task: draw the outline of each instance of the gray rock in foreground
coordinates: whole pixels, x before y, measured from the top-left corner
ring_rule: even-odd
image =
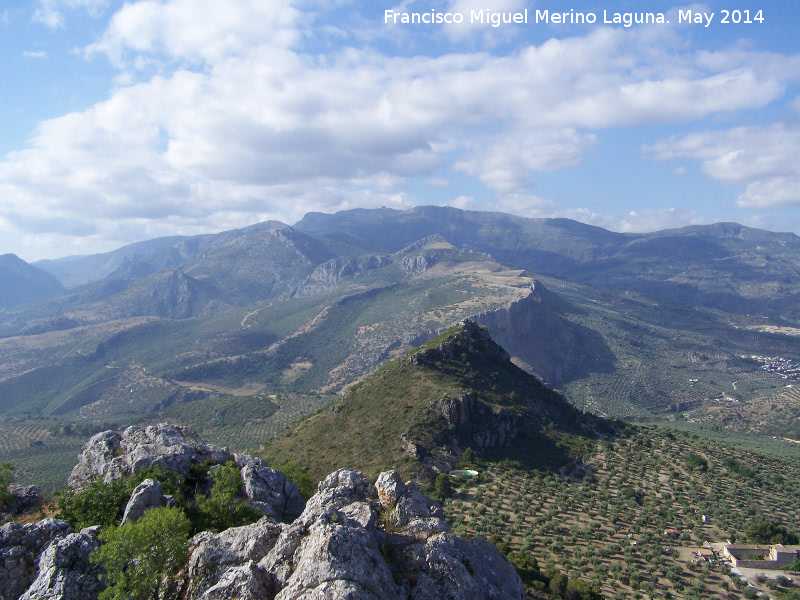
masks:
[[[227,449],[208,444],[190,428],[167,424],[161,424],[143,429],[135,426],[129,427],[123,432],[107,431],[96,434],[86,443],[78,457],[78,464],[73,468],[68,485],[76,492],[83,491],[91,482],[99,480],[109,482],[132,475],[149,467],[163,467],[185,478],[189,473],[192,465],[198,463],[235,464],[240,470],[244,495],[252,506],[275,519],[292,521],[304,510],[304,504],[296,484],[287,480],[284,474],[269,467],[259,459],[248,455],[234,454]],[[138,488],[130,499],[135,504],[126,508],[125,522],[139,518],[145,509],[169,503],[169,499],[160,499],[160,492]],[[128,509],[134,510],[133,518],[128,516]]]
[[[176,506],[176,503],[172,497],[167,495],[163,495],[163,491],[162,484],[158,481],[151,479],[145,479],[134,489],[127,504],[120,525],[135,522],[141,518],[148,509],[167,506]]]
[[[38,486],[32,485],[25,486],[19,485],[11,485],[8,490],[11,495],[11,500],[8,506],[4,507],[4,511],[13,514],[28,513],[33,512],[41,507],[44,501],[44,497],[41,490]]]
[[[104,587],[100,579],[103,568],[91,562],[90,555],[99,545],[96,528],[87,528],[78,533],[71,533],[64,538],[56,540],[49,545],[39,559],[39,571],[36,579],[19,600],[95,600]]]
[[[301,514],[305,506],[297,486],[294,482],[290,482],[282,472],[270,468],[260,459],[246,455],[236,454],[233,461],[240,470],[240,475],[243,482],[243,492],[246,498],[250,499],[250,504],[261,509],[264,513],[277,519],[291,522]]]
[[[373,486],[361,472],[341,468],[319,484],[317,493],[304,506],[296,485],[255,457],[232,454],[226,449],[207,444],[189,429],[168,424],[143,429],[131,426],[123,434],[108,431],[93,436],[85,446],[69,481],[73,490],[81,490],[95,480],[111,481],[157,465],[186,476],[194,462],[222,463],[232,461],[240,471],[243,493],[251,504],[262,508],[266,515],[256,523],[216,533],[203,532],[194,537],[187,567],[158,594],[162,600],[318,600],[524,600],[523,585],[515,569],[493,545],[484,540],[463,540],[451,532],[439,505],[393,471],[382,473]],[[0,599],[95,600],[102,588],[101,567],[92,563],[89,555],[99,544],[94,527],[73,534],[66,523],[46,519],[35,526],[6,525],[0,529]],[[134,491],[125,512],[125,523],[134,521],[150,508],[170,502],[158,481],[145,479]]]
[[[8,523],[0,527],[0,598],[7,599],[14,599],[19,598],[38,576],[39,558],[52,541],[66,537],[72,530],[66,522],[53,519],[46,519],[36,524],[30,524],[22,526],[15,523]]]
[[[204,532],[195,538],[188,573],[190,598],[212,600],[268,598],[278,600],[346,599],[351,600],[490,600],[516,600],[525,598],[522,583],[514,568],[494,546],[485,540],[464,540],[451,533],[438,505],[420,493],[412,483],[403,483],[396,472],[382,473],[375,487],[360,473],[346,468],[329,475],[319,486],[319,491],[308,503],[302,514],[291,524],[271,523],[265,519],[249,526],[231,529],[216,535]],[[391,524],[391,533],[380,528],[379,523]]]

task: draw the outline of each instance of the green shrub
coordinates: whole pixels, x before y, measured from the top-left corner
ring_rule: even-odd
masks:
[[[210,498],[201,496],[197,498],[197,508],[199,513],[196,525],[199,530],[208,529],[219,531],[235,526],[256,522],[262,516],[259,511],[242,501],[242,485],[239,469],[231,462],[219,467],[210,472],[210,476],[213,481]]]
[[[165,494],[171,494],[179,504],[183,503],[180,478],[173,472],[160,467],[149,467],[130,477],[109,482],[95,481],[88,485],[86,489],[76,494],[62,493],[57,500],[58,518],[65,520],[76,530],[95,525],[110,526],[119,524],[123,516],[125,507],[134,488],[144,480],[149,478],[158,480],[162,485]]]
[[[93,553],[92,560],[105,566],[107,587],[100,595],[100,600],[144,600],[156,597],[166,577],[176,574],[188,559],[188,545],[192,524],[180,508],[164,507],[147,511],[138,521],[121,526],[111,526],[101,532],[99,537],[103,545]]]
[[[436,499],[442,501],[452,496],[453,490],[451,476],[441,473],[436,476],[434,482],[432,496]]]
[[[64,493],[59,497],[57,502],[58,510],[57,517],[66,521],[76,530],[95,525],[100,525],[105,527],[118,525],[122,518],[124,510],[133,488],[128,480],[122,479],[106,483],[99,481],[92,482],[83,492],[75,494]]]
[[[12,496],[8,490],[9,486],[13,484],[14,479],[13,474],[14,468],[9,462],[2,462],[0,465],[0,511],[11,502]]]
[[[567,577],[564,573],[556,572],[550,576],[549,584],[549,588],[551,592],[558,595],[562,595],[565,593],[567,586],[569,582]]]
[[[598,588],[590,588],[583,580],[577,579],[573,579],[568,582],[564,597],[568,600],[598,600],[602,598]]]
[[[684,457],[684,461],[686,465],[690,469],[704,471],[708,468],[708,463],[706,459],[699,455],[693,452],[688,452]]]
[[[763,544],[772,543],[793,545],[798,543],[798,538],[796,534],[787,530],[787,528],[777,523],[764,518],[758,518],[751,521],[746,530],[746,533],[748,541]]]
[[[317,493],[317,484],[312,478],[308,470],[295,464],[293,461],[286,461],[282,466],[273,467],[285,474],[289,481],[294,482],[298,487],[302,499],[307,502],[313,495]]]
[[[511,551],[507,557],[517,571],[524,583],[531,584],[535,581],[541,579],[541,576],[536,558],[529,552],[515,551]]]

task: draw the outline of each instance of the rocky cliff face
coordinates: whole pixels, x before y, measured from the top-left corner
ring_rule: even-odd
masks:
[[[470,319],[487,328],[493,340],[508,351],[516,363],[548,385],[557,386],[582,375],[591,370],[604,371],[612,368],[616,358],[596,332],[568,320],[563,316],[575,310],[567,302],[550,293],[541,282],[535,279],[528,296],[505,307],[472,315]]]
[[[329,260],[315,268],[305,281],[296,289],[293,295],[298,296],[314,296],[322,293],[343,279],[355,276],[366,271],[383,268],[393,263],[388,255],[369,255],[357,258],[339,257]]]
[[[442,398],[436,403],[436,407],[441,413],[447,425],[462,426],[468,426],[469,433],[463,435],[462,444],[478,449],[501,448],[511,445],[516,437],[518,427],[521,421],[520,415],[510,410],[494,410],[479,402],[468,392],[456,398]]]

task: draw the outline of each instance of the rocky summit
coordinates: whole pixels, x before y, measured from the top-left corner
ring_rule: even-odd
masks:
[[[83,448],[69,479],[69,487],[76,491],[84,490],[92,481],[101,480],[108,482],[132,475],[149,467],[163,467],[183,477],[187,476],[193,464],[208,462],[215,464],[233,463],[240,469],[244,494],[250,505],[277,519],[292,519],[298,516],[304,507],[296,484],[287,481],[283,473],[270,468],[258,458],[230,452],[227,448],[221,448],[208,443],[189,428],[166,424],[143,428],[135,426],[128,427],[124,432],[106,431],[94,435]],[[139,502],[150,502],[160,506],[167,505],[169,500],[144,500],[144,488],[133,495],[143,498]],[[152,498],[152,492],[145,498]]]
[[[319,492],[311,498],[301,516],[290,524],[278,524],[264,519],[252,525],[227,530],[219,534],[202,533],[194,538],[188,573],[189,597],[208,600],[273,598],[277,600],[323,599],[371,600],[506,599],[524,598],[522,583],[514,568],[492,544],[481,539],[464,540],[451,533],[438,504],[421,494],[412,483],[404,484],[395,471],[382,473],[373,487],[362,473],[342,468],[328,476],[319,486]]]
[[[318,484],[318,492],[304,505],[295,485],[257,458],[229,453],[228,449],[211,446],[190,430],[168,424],[141,429],[132,427],[121,433],[109,431],[94,435],[84,447],[69,483],[76,490],[84,490],[96,481],[111,482],[155,465],[185,477],[194,464],[235,464],[241,479],[241,494],[251,506],[261,508],[264,516],[257,522],[216,532],[202,531],[191,538],[187,563],[171,581],[163,582],[157,596],[166,600],[315,600],[320,599],[367,600],[512,600],[524,598],[523,584],[514,567],[490,542],[480,539],[465,540],[452,533],[439,504],[422,494],[413,482],[405,482],[396,471],[381,472],[374,486],[361,471],[339,469]],[[37,524],[21,525],[9,523],[0,528],[0,599],[96,600],[106,584],[105,567],[92,556],[104,541],[99,527],[87,527],[76,533],[65,521],[46,519]],[[144,479],[131,493],[122,523],[134,523],[150,510],[175,504],[156,479]]]
[[[556,438],[564,432],[580,435],[591,434],[592,419],[576,410],[564,398],[512,363],[507,352],[493,341],[487,329],[470,320],[465,320],[403,356],[397,358],[349,389],[330,410],[311,415],[269,441],[265,446],[266,456],[279,460],[291,459],[320,478],[344,462],[374,477],[390,465],[408,478],[426,480],[452,470],[469,447],[479,456],[534,461],[533,468],[560,466],[569,459],[559,454]]]

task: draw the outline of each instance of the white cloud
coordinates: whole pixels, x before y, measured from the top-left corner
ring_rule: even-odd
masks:
[[[454,164],[454,168],[477,177],[488,187],[500,193],[508,193],[533,186],[533,182],[530,173],[534,171],[547,172],[574,167],[581,163],[584,150],[596,144],[596,137],[592,135],[580,135],[574,129],[552,130],[521,129],[513,132],[501,134],[489,139],[472,150],[467,158]]]
[[[23,54],[24,57],[31,58],[43,59],[48,57],[47,51],[24,51]]]
[[[435,57],[392,57],[373,49],[344,48],[324,56],[302,52],[313,17],[289,0],[141,0],[124,4],[112,17],[101,39],[87,49],[87,54],[105,53],[121,68],[110,98],[85,110],[41,123],[28,146],[0,160],[0,195],[10,199],[0,224],[40,235],[50,232],[101,239],[179,232],[243,225],[267,217],[291,222],[307,211],[378,205],[407,206],[419,201],[403,189],[406,177],[430,178],[451,168],[475,178],[495,193],[494,203],[523,214],[556,214],[557,205],[530,193],[537,173],[579,166],[587,150],[598,145],[597,130],[649,123],[682,123],[714,115],[761,107],[779,98],[800,74],[798,58],[739,49],[696,54],[669,35],[599,27],[584,36],[552,40],[502,55],[479,52],[453,53]],[[763,149],[757,156],[740,140],[730,139],[726,145],[751,151],[746,160],[718,153],[726,139],[690,138],[660,142],[649,149],[653,156],[698,158],[713,177],[745,177],[742,173],[767,170],[775,177],[793,177],[797,171],[778,172],[788,156],[797,156],[795,133],[788,129],[742,134]],[[60,14],[67,9],[103,10],[101,0],[42,0],[40,5]],[[514,0],[482,1],[480,9],[509,10],[522,5]],[[638,226],[646,217],[629,215],[617,227]],[[772,192],[754,186],[751,200]],[[466,7],[465,0],[452,0],[451,7]]]
[[[169,0],[165,2],[144,0],[125,4],[112,18],[102,40],[86,48],[89,55],[102,51],[119,64],[128,54],[162,52],[172,60],[205,61],[212,63],[231,56],[240,55],[261,46],[286,47],[298,40],[298,29],[301,13],[285,0],[264,1],[260,0],[242,0],[222,2],[215,0]]]
[[[514,34],[520,31],[515,27],[493,27],[489,23],[491,13],[515,13],[525,11],[527,0],[448,0],[448,4],[444,12],[461,13],[464,18],[464,23],[443,25],[443,30],[451,40],[461,40],[477,35],[486,43],[490,43],[495,39]],[[472,10],[483,17],[484,22],[471,22]]]
[[[509,213],[533,218],[540,217],[556,217],[562,214],[558,209],[558,202],[531,194],[515,193],[502,196],[493,202],[481,202],[470,196],[462,195],[452,199],[446,205],[465,210],[486,210]]]
[[[696,211],[688,209],[671,208],[665,209],[648,209],[637,211],[631,211],[622,215],[604,214],[595,212],[586,208],[570,209],[561,212],[561,216],[622,233],[635,233],[656,231],[707,223],[705,219],[697,215]]]
[[[82,9],[87,11],[90,16],[95,17],[100,16],[109,4],[109,0],[38,0],[38,5],[33,16],[34,21],[39,22],[52,29],[63,27],[65,23],[65,19],[64,12],[68,10],[75,10]]]
[[[701,161],[703,172],[712,178],[729,183],[747,183],[746,191],[737,198],[737,205],[741,208],[771,208],[795,205],[800,205],[800,164],[795,158],[800,155],[800,126],[776,123],[765,127],[752,126],[734,128],[722,131],[708,131],[662,140],[643,149],[657,160],[685,158]]]
[[[465,210],[479,210],[483,206],[473,197],[464,195],[460,195],[446,203],[446,205]]]
[[[531,194],[519,193],[512,193],[502,197],[497,201],[495,210],[511,213],[532,218],[537,217],[550,217],[559,215],[557,210],[558,204],[556,201]]]

